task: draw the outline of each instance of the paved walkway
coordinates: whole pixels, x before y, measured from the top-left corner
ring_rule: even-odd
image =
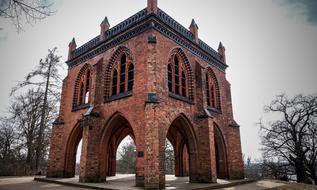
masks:
[[[285,185],[284,183],[276,182],[278,181],[266,180],[263,180],[259,181],[247,184],[235,186],[236,187],[231,187],[219,189],[220,190],[263,190],[271,188],[279,187]]]
[[[78,188],[74,187],[66,186],[61,185],[52,183],[47,183],[34,181],[34,177],[0,177],[0,190],[87,190],[89,189],[82,188]]]
[[[52,190],[56,189],[59,190],[84,190],[89,188],[85,188],[66,186],[58,184],[34,181],[34,177],[0,177],[0,190]],[[177,178],[173,176],[168,175],[166,178],[166,189],[198,189],[202,190],[207,189],[213,189],[217,187],[219,188],[219,184],[223,184],[221,185],[232,183],[231,181],[218,180],[218,184],[208,184],[188,183],[188,177]],[[108,177],[106,183],[99,183],[93,184],[89,183],[90,186],[96,188],[118,189],[133,190],[139,190],[143,188],[134,187],[134,175],[118,175],[114,177]],[[262,180],[257,182],[225,188],[222,190],[261,190],[281,186],[285,184],[273,181],[266,180]],[[69,179],[58,179],[59,182],[66,182],[70,184],[83,184],[78,182],[78,178],[71,178]]]

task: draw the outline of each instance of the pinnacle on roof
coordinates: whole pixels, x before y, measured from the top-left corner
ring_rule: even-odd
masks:
[[[147,0],[147,8],[148,14],[152,14],[152,13],[156,14],[158,9],[158,5],[157,1],[159,0]]]
[[[70,41],[69,45],[73,45],[77,46],[75,40],[75,38],[73,36],[71,43]]]
[[[218,50],[222,49],[226,49],[225,48],[223,45],[221,41],[220,42],[218,48]]]
[[[220,42],[218,48],[218,52],[221,56],[221,60],[226,63],[225,48],[222,44],[222,42]]]
[[[198,29],[198,26],[195,21],[196,20],[192,19],[190,27],[197,27]]]
[[[104,24],[108,25],[109,27],[110,25],[107,17],[107,15],[101,23],[101,25]]]
[[[189,28],[191,32],[194,36],[193,40],[197,43],[199,43],[198,32],[198,26],[195,21],[196,20],[192,19],[191,24]]]

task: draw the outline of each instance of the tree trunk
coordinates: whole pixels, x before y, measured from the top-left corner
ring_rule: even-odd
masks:
[[[46,113],[47,101],[48,91],[50,79],[50,75],[52,63],[50,63],[47,73],[47,77],[45,89],[43,103],[41,119],[40,123],[39,134],[38,133],[36,152],[35,169],[38,170],[39,168],[39,164],[41,157],[42,150],[43,144],[43,134],[45,126],[45,119]]]
[[[295,163],[295,167],[297,178],[297,182],[303,183],[307,182],[307,177],[305,167],[303,161],[301,159],[297,159]]]

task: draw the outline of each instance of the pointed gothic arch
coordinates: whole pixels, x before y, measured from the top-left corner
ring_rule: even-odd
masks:
[[[214,136],[216,159],[216,163],[217,177],[222,179],[226,179],[229,177],[228,174],[228,167],[227,154],[227,150],[226,146],[225,139],[221,130],[217,124],[215,122],[214,125]]]
[[[135,138],[135,134],[131,125],[127,118],[121,113],[120,112],[116,112],[109,118],[105,125],[104,130],[103,128],[100,144],[99,150],[100,169],[99,167],[101,179],[102,178],[104,179],[108,176],[114,176],[116,171],[116,155],[117,149],[120,143],[126,136],[130,136],[133,140],[135,145],[136,145]]]
[[[70,133],[68,137],[66,145],[66,149],[64,159],[64,168],[63,173],[64,171],[64,177],[70,178],[75,176],[76,159],[76,155],[78,146],[79,143],[82,138],[83,133],[83,129],[79,121],[74,127]]]
[[[175,154],[175,176],[185,176],[189,174],[190,181],[195,181],[195,171],[197,171],[198,148],[197,143],[197,137],[195,133],[194,129],[189,119],[183,114],[179,114],[171,123],[168,129],[166,136],[170,141],[173,145]],[[187,169],[185,168],[188,164]]]

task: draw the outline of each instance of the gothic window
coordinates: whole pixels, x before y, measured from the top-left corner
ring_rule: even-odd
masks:
[[[186,72],[182,71],[181,78],[181,90],[182,88],[181,92],[182,96],[186,96],[186,80],[185,73]]]
[[[118,95],[127,93],[132,91],[133,90],[134,78],[134,66],[132,63],[128,63],[127,61],[127,57],[125,53],[123,53],[118,61],[113,65],[111,78],[111,91],[110,95],[112,96],[116,96]]]
[[[81,83],[80,90],[79,103],[80,106],[83,102],[82,100],[83,100],[84,89],[84,85],[85,84]]]
[[[168,86],[169,92],[172,92],[172,85],[173,87],[172,80],[172,69],[170,64],[168,64]]]
[[[219,89],[218,84],[216,78],[214,74],[209,68],[206,74],[206,98],[208,107],[211,107],[209,108],[220,110],[220,104],[219,97],[220,99],[219,93]]]
[[[75,88],[75,92],[73,102],[73,109],[83,108],[83,107],[91,102],[92,80],[92,74],[91,70],[88,65],[85,65],[79,73],[76,83]]]
[[[91,93],[91,73],[89,69],[87,69],[86,73],[85,71],[81,78],[80,93],[78,100],[79,98],[79,105],[86,104],[90,103]]]
[[[134,82],[134,65],[132,64],[130,64],[128,70],[128,91],[132,91]]]
[[[85,94],[85,98],[84,102],[85,104],[89,103],[90,99],[90,70],[88,70],[86,76],[86,85]]]
[[[121,58],[120,67],[120,93],[124,93],[125,91],[126,79],[125,75],[126,77],[126,57],[124,53]]]
[[[168,86],[169,92],[183,97],[188,98],[188,85],[186,68],[184,63],[180,61],[179,57],[176,55],[174,55],[173,62],[169,64],[168,65]]]
[[[117,87],[118,83],[117,85],[118,79],[118,74],[117,69],[115,69],[113,70],[112,79],[112,95],[111,93],[112,96],[117,94]]]

